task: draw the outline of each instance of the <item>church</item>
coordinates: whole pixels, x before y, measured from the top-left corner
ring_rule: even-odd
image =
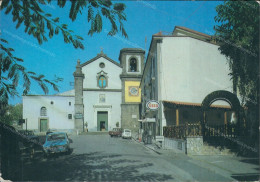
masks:
[[[119,63],[111,59],[102,51],[95,57],[85,62],[77,61],[75,73],[73,73],[74,79],[74,89],[66,92],[53,95],[31,95],[23,96],[23,118],[27,120],[23,127],[32,130],[41,132],[45,132],[49,129],[66,130],[76,130],[81,131],[85,130],[92,131],[108,131],[117,126],[130,129],[134,132],[137,132],[139,128],[139,107],[141,100],[141,91],[139,87],[143,71],[145,51],[141,49],[131,48],[125,48],[120,50],[119,59]]]

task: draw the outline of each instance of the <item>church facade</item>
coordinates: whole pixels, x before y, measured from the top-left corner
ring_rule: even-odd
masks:
[[[31,129],[36,131],[43,132],[49,129],[67,130],[70,129],[81,131],[85,130],[92,131],[108,131],[117,126],[130,129],[134,132],[138,132],[139,126],[138,120],[139,118],[139,107],[141,100],[141,91],[139,87],[144,63],[144,51],[140,49],[130,48],[125,48],[120,51],[119,59],[119,63],[113,60],[101,51],[97,56],[81,64],[78,59],[75,72],[73,73],[74,79],[74,90],[59,94],[50,96],[45,96],[33,95],[23,96],[23,116],[27,121],[27,129]],[[64,114],[55,113],[55,111],[58,111]],[[32,101],[35,104],[31,105]],[[31,112],[33,107],[33,112]]]

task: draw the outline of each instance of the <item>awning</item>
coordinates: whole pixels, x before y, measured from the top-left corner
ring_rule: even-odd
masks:
[[[199,103],[192,103],[186,102],[170,101],[165,101],[164,99],[163,103],[165,107],[178,106],[182,106],[195,107],[200,108],[201,106],[201,104]],[[231,109],[231,107],[226,105],[211,105],[210,108],[214,108],[227,109]]]

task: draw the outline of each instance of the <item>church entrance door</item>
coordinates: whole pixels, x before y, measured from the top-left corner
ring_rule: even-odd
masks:
[[[108,112],[103,111],[99,111],[98,113],[97,111],[97,131],[108,131]]]

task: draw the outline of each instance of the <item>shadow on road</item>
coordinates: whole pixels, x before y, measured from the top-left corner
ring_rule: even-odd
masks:
[[[246,174],[234,174],[231,176],[232,178],[237,180],[240,181],[258,181],[260,178],[259,179],[259,174],[255,173],[248,173]]]
[[[85,180],[92,181],[158,181],[173,180],[172,176],[156,173],[148,172],[150,167],[154,165],[151,163],[144,163],[138,160],[131,160],[125,159],[125,157],[121,155],[115,154],[91,153],[75,155],[77,154],[54,156],[47,159],[42,159],[29,164],[23,166],[23,181],[72,181],[76,180],[81,181]]]

